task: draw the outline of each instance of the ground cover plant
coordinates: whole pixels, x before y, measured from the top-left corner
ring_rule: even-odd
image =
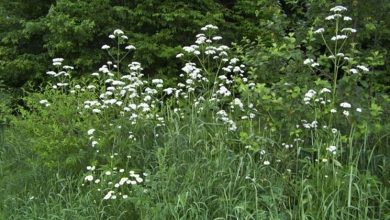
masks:
[[[19,103],[6,103],[0,105],[2,116],[0,123],[0,183],[1,218],[8,219],[390,219],[389,110],[389,97],[385,91],[369,92],[364,87],[375,70],[360,54],[353,37],[356,33],[346,7],[338,5],[331,8],[325,18],[308,31],[304,41],[306,50],[302,50],[294,35],[290,34],[280,41],[267,45],[247,43],[225,45],[218,26],[209,23],[202,27],[190,45],[181,47],[173,62],[180,62],[182,66],[174,79],[167,80],[144,74],[144,66],[133,57],[139,45],[132,44],[125,32],[120,29],[113,30],[101,46],[108,59],[94,72],[82,77],[66,59],[54,58],[43,83],[35,90],[26,90]],[[272,72],[258,72],[275,68],[275,63],[284,67],[275,71],[286,76],[269,76]],[[254,50],[261,45],[263,50],[254,55]],[[9,100],[5,91],[2,99]]]

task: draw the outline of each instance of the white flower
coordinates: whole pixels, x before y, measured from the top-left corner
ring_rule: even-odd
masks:
[[[106,175],[108,176],[112,174],[111,173],[110,171],[106,171],[105,174]]]
[[[222,40],[222,37],[220,36],[214,36],[212,39],[216,41],[221,40]]]
[[[168,95],[172,94],[173,90],[173,88],[165,88],[167,89],[162,90],[168,94],[166,95]]]
[[[338,111],[335,109],[331,109],[330,112],[332,113],[336,113]]]
[[[365,72],[369,72],[369,69],[366,67],[362,65],[357,65],[357,69],[358,68],[364,71]]]
[[[239,62],[239,59],[237,58],[232,58],[229,63],[229,64],[234,65],[238,62]]]
[[[106,45],[103,45],[102,48],[103,50],[110,49],[110,46]]]
[[[207,25],[201,28],[202,31],[206,31],[210,29],[216,30],[219,28],[217,26],[210,24]]]
[[[345,39],[349,38],[348,37],[347,35],[338,35],[334,36],[330,39],[333,41]]]
[[[320,94],[325,93],[331,93],[331,90],[327,88],[323,88],[320,92]]]
[[[358,70],[353,68],[351,68],[350,71],[351,73],[356,74],[358,73]]]
[[[137,176],[136,179],[136,180],[138,183],[142,183],[143,181],[143,179]]]
[[[85,177],[85,181],[89,181],[89,182],[93,181],[93,176],[91,175],[89,175]]]
[[[63,64],[60,62],[53,62],[54,67],[55,66],[59,66]]]
[[[315,67],[319,66],[319,63],[315,63],[317,62],[313,63],[312,62],[311,67]]]
[[[337,147],[332,145],[327,148],[325,149],[328,150],[330,153],[335,154],[336,154]]]
[[[61,87],[68,86],[68,83],[57,83],[57,86]]]
[[[356,108],[357,113],[358,112],[362,112],[362,109],[360,108]]]
[[[313,128],[317,128],[318,126],[318,121],[315,120],[309,125]]]
[[[315,31],[313,32],[316,34],[322,33],[326,30],[324,28],[320,28]]]
[[[114,39],[116,37],[112,34],[110,34],[109,37],[110,39]]]
[[[104,198],[102,199],[107,200],[111,198],[113,193],[115,192],[113,191],[109,191],[104,197]]]
[[[347,108],[351,108],[351,104],[346,102],[344,102],[340,104],[340,107]]]
[[[114,80],[112,83],[112,85],[117,86],[119,86],[117,85],[121,86],[125,85],[125,82],[117,80]]]
[[[74,67],[66,65],[62,67],[67,70],[69,69],[72,70],[74,69]]]
[[[225,86],[221,86],[217,92],[217,93],[222,95],[226,97],[231,95],[231,93]]]
[[[267,160],[262,163],[267,166],[270,165],[270,162]]]
[[[116,35],[122,35],[125,33],[121,30],[119,29],[115,29],[117,30],[114,30],[113,34]]]
[[[39,103],[42,104],[47,104],[48,102],[48,100],[40,100]]]
[[[303,96],[305,96],[304,98],[304,102],[308,102],[309,101],[316,95],[316,91],[315,91],[311,89]]]
[[[49,71],[45,73],[48,75],[52,75],[53,76],[57,74],[57,73],[53,71]]]
[[[127,50],[135,50],[136,48],[136,47],[132,45],[129,45],[124,48]]]
[[[343,20],[346,21],[351,21],[353,19],[351,17],[345,16],[344,16]]]
[[[197,44],[202,44],[208,39],[203,35],[201,36],[199,36],[195,42]]]
[[[97,141],[92,141],[92,147],[94,147],[99,143]]]
[[[335,16],[333,15],[329,15],[331,16],[328,16],[324,19],[327,20],[334,20]]]
[[[95,113],[101,113],[101,110],[99,109],[93,109],[92,112]]]
[[[185,46],[184,48],[183,46],[183,50],[189,53],[191,53],[195,51],[195,48],[189,46]]]
[[[343,6],[336,6],[332,8],[329,10],[332,12],[338,12],[347,11],[347,8]]]
[[[343,113],[347,118],[349,115],[349,111],[345,110],[344,109]]]
[[[337,133],[338,130],[336,128],[332,128],[332,132],[333,134]]]
[[[348,32],[355,33],[356,31],[356,29],[350,28],[344,28],[340,31],[344,32]]]
[[[233,104],[237,106],[239,106],[240,109],[243,109],[243,104],[239,98],[235,98],[233,101]]]
[[[161,79],[153,79],[152,82],[154,84],[163,84],[163,80]]]
[[[306,59],[305,59],[303,63],[305,64],[303,65],[308,65],[313,63],[315,61],[312,59],[308,58]]]
[[[64,59],[62,58],[55,58],[51,61],[53,61],[53,63],[59,62],[60,63],[64,61]]]
[[[89,129],[87,133],[89,134],[87,135],[93,135],[93,134],[95,131],[95,129],[91,128],[93,129]]]

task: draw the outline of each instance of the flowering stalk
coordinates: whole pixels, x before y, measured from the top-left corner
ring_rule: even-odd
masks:
[[[324,28],[320,28],[315,31],[314,30],[314,34],[319,34],[322,40],[326,47],[328,55],[327,58],[332,62],[333,66],[333,72],[328,75],[332,83],[331,107],[333,111],[336,106],[337,90],[339,74],[341,68],[345,69],[346,73],[355,74],[364,73],[369,71],[369,69],[363,65],[357,65],[356,68],[351,68],[348,64],[351,59],[343,54],[343,48],[348,39],[350,34],[356,33],[356,30],[352,28],[341,28],[344,23],[352,20],[353,19],[342,14],[343,12],[347,11],[347,8],[342,6],[335,6],[329,10],[333,13],[325,18],[326,21],[335,21],[333,35],[330,40],[335,42],[334,43],[333,49],[329,42],[325,39],[324,34],[325,30]],[[309,66],[312,71],[317,70],[322,72],[319,68],[320,64],[311,58],[307,58],[304,62],[304,64]],[[330,126],[332,121],[333,116],[331,114],[329,124]],[[348,116],[348,112],[343,111],[344,116]]]

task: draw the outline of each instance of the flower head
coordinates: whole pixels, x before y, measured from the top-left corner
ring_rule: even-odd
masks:
[[[93,135],[93,134],[95,131],[95,129],[89,129],[87,133],[89,134],[87,135]]]
[[[90,182],[94,180],[92,179],[94,179],[92,175],[89,175],[85,177],[85,181],[89,181]]]
[[[326,30],[324,28],[320,28],[315,31],[313,32],[316,34],[322,33]]]
[[[333,154],[336,154],[337,147],[332,145],[327,148],[325,149],[328,151]]]
[[[136,49],[135,46],[131,45],[129,45],[124,48],[127,50],[135,50]]]
[[[115,29],[117,30],[114,30],[113,34],[116,35],[122,35],[125,33],[121,30],[119,29]]]
[[[340,104],[340,107],[345,108],[351,108],[351,104],[346,102],[344,102]]]
[[[343,6],[336,6],[332,8],[329,10],[332,12],[338,12],[347,11],[347,8]]]

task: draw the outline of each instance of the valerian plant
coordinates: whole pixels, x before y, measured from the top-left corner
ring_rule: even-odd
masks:
[[[332,81],[332,98],[331,100],[332,106],[336,106],[336,98],[338,82],[342,77],[350,77],[352,74],[361,77],[361,75],[369,72],[369,68],[362,64],[358,64],[357,61],[349,49],[354,44],[348,41],[351,35],[356,33],[357,30],[346,26],[352,22],[352,18],[343,14],[347,11],[347,8],[343,6],[336,6],[330,9],[331,14],[325,18],[325,21],[332,22],[333,27],[322,27],[317,29],[313,33],[320,36],[324,45],[326,46],[326,52],[319,58],[312,57],[305,60],[304,64],[308,66],[315,72],[317,71]],[[321,65],[326,65],[329,61],[331,64],[331,70],[329,73],[327,69],[321,69]],[[326,33],[330,33],[330,39],[327,39]],[[342,76],[342,70],[345,75]]]

